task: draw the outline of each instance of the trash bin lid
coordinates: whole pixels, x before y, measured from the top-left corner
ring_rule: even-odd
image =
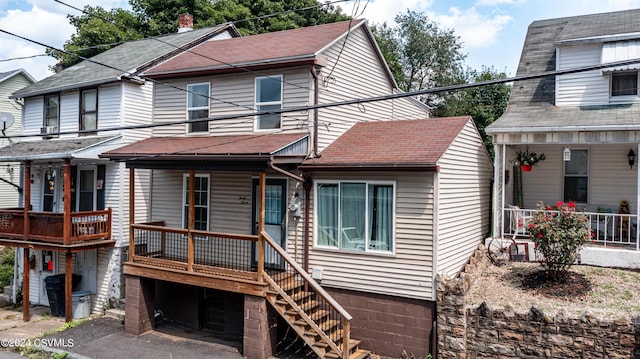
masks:
[[[72,292],[72,294],[73,297],[79,297],[88,296],[92,293],[89,291],[76,291]]]

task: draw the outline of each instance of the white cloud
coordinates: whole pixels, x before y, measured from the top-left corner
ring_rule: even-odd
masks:
[[[20,5],[21,9],[14,9],[2,8],[0,22],[0,29],[4,30],[51,47],[62,48],[65,41],[76,31],[67,18],[67,14],[79,15],[79,12],[71,8],[50,0],[34,0],[29,2],[30,6],[23,3]],[[6,60],[37,55],[45,53],[45,47],[3,33],[0,37],[0,59]],[[47,67],[55,65],[55,59],[48,56],[41,56],[31,58],[0,62],[0,72],[8,71],[23,68],[38,81],[52,74]],[[115,0],[104,1],[92,0],[89,5],[107,8],[128,6],[125,1]],[[83,8],[88,2],[80,0],[69,0],[65,2],[78,8]],[[0,5],[6,4],[0,1]]]
[[[511,16],[502,14],[485,15],[480,13],[473,7],[463,10],[457,7],[453,7],[449,9],[449,14],[428,14],[428,16],[445,29],[453,29],[455,34],[460,37],[466,48],[476,48],[489,47],[495,44],[500,31],[513,20]]]

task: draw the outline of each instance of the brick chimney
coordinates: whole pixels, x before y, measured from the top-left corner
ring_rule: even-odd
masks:
[[[178,20],[179,24],[178,33],[186,32],[194,30],[193,29],[193,15],[189,14],[179,14],[178,16]]]

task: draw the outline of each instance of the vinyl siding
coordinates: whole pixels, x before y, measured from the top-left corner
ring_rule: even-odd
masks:
[[[433,172],[368,172],[366,173],[330,174],[318,173],[314,174],[314,180],[349,180],[394,181],[396,184],[395,251],[394,255],[379,255],[360,252],[345,252],[316,248],[311,243],[309,262],[311,268],[319,267],[323,269],[323,278],[321,284],[325,286],[381,294],[411,298],[433,300],[433,244],[432,240],[434,227],[433,218],[434,190],[433,183]],[[317,222],[314,216],[312,222]],[[310,213],[313,217],[313,208]]]
[[[588,204],[579,203],[578,207],[593,211],[600,207],[612,208],[615,214],[618,210],[621,199],[629,201],[631,213],[635,213],[637,208],[637,170],[635,165],[632,170],[628,165],[626,155],[631,145],[605,144],[601,145],[572,145],[571,150],[589,149],[589,175]],[[524,207],[534,209],[537,201],[553,204],[563,199],[563,165],[562,154],[564,147],[560,145],[536,146],[529,145],[530,151],[546,154],[546,160],[538,164],[531,172],[523,173],[523,185]]]
[[[123,96],[122,101],[122,110],[121,121],[123,125],[143,125],[152,123],[153,105],[152,107],[153,89],[153,83],[148,82],[141,86],[125,83],[121,83]],[[123,140],[127,143],[138,141],[150,136],[152,129],[138,129],[122,131],[123,135]]]
[[[387,95],[393,92],[393,86],[387,78],[383,64],[379,60],[363,29],[359,27],[350,33],[343,49],[344,40],[340,39],[322,53],[327,58],[327,64],[319,76],[321,80],[319,98],[319,103],[329,103],[367,97]],[[319,110],[319,150],[321,151],[358,121],[388,120],[394,119],[422,118],[427,117],[424,110],[412,105],[405,99],[400,100],[371,102],[366,104],[334,107]]]
[[[7,136],[16,135],[20,134],[22,129],[22,107],[17,101],[7,98],[14,92],[32,83],[24,75],[19,74],[8,79],[0,83],[0,112],[10,113],[14,118],[14,122],[12,126],[7,128],[4,132]],[[0,208],[7,208],[18,207],[19,201],[19,195],[16,188],[4,182],[0,182]],[[0,167],[0,177],[22,187],[20,163],[3,163]],[[9,139],[0,139],[0,148],[9,145]]]
[[[561,75],[556,77],[556,106],[595,105],[609,104],[609,75],[603,75],[601,70],[594,70],[571,74]],[[601,44],[594,45],[570,46],[560,47],[558,51],[557,69],[562,70],[579,67],[594,65],[599,65],[601,62]]]
[[[458,274],[473,252],[489,233],[491,206],[490,188],[493,169],[490,158],[471,119],[452,143],[439,162],[441,169],[438,178],[438,212],[437,259],[438,273],[445,273],[451,276]]]
[[[155,123],[186,120],[186,102],[187,96],[186,89],[188,84],[210,82],[211,88],[210,117],[214,117],[254,113],[255,109],[254,97],[255,93],[255,77],[274,75],[283,75],[283,107],[294,107],[308,105],[311,100],[310,78],[309,69],[305,67],[277,71],[244,73],[175,80],[167,80],[155,86],[154,107],[154,119]],[[254,133],[254,116],[233,119],[210,121],[209,126],[210,134],[217,135],[233,135]],[[300,125],[308,122],[309,113],[295,113],[283,114],[282,123],[282,130],[287,132],[302,131]],[[186,124],[157,127],[153,130],[153,136],[180,136],[186,134]],[[270,133],[270,131],[256,131],[260,133]]]

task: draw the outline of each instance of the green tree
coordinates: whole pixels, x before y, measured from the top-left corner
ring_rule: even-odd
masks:
[[[83,14],[76,16],[69,15],[68,19],[77,30],[62,47],[67,53],[48,49],[47,53],[57,59],[58,64],[66,68],[83,60],[74,53],[86,58],[90,57],[126,41],[176,32],[178,25],[178,14],[188,13],[194,15],[194,27],[198,28],[217,25],[228,22],[234,22],[242,34],[246,35],[283,30],[345,20],[349,18],[341,9],[328,3],[322,6],[317,0],[281,0],[275,1],[261,0],[129,0],[132,10],[115,9],[108,11],[100,7],[85,6]],[[305,9],[298,11],[290,10]]]
[[[491,137],[486,134],[485,128],[492,123],[503,114],[506,109],[510,95],[511,87],[508,83],[501,83],[499,84],[487,85],[469,88],[449,94],[444,102],[434,109],[434,116],[440,116],[438,117],[471,115],[477,127],[489,152],[493,155],[493,146]],[[484,67],[479,71],[468,69],[465,75],[465,82],[476,83],[507,78],[507,73],[498,71],[492,67]]]
[[[455,36],[453,30],[441,30],[436,23],[428,19],[425,15],[411,11],[395,16],[396,27],[391,27],[386,24],[372,26],[374,34],[386,60],[387,60],[400,89],[407,91],[414,91],[460,83],[464,82],[463,62],[465,55],[461,52],[462,46],[459,37]],[[434,108],[446,101],[447,93],[442,94],[430,94],[421,97],[421,101]]]

